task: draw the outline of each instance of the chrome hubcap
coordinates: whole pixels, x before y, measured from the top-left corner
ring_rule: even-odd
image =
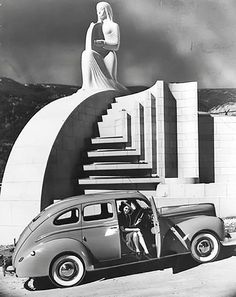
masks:
[[[208,255],[211,251],[212,250],[212,246],[210,242],[208,241],[210,240],[202,240],[202,242],[201,240],[197,246],[197,250],[200,255],[204,256]]]
[[[75,275],[77,271],[77,267],[76,263],[68,261],[66,262],[65,262],[61,265],[60,266],[58,272],[59,276],[63,279],[65,280],[69,280],[73,278]]]

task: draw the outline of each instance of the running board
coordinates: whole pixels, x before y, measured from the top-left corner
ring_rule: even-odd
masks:
[[[146,259],[134,262],[132,262],[121,264],[114,265],[101,267],[95,267],[93,266],[89,269],[86,271],[100,271],[110,269],[118,268],[122,267],[131,266],[144,263],[149,263],[162,260],[168,259],[172,257],[184,255],[190,254],[189,250],[188,252],[184,252],[182,253],[169,255],[160,257],[161,258],[156,258]]]

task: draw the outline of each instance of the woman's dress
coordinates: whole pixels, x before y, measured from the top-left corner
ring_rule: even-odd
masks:
[[[102,30],[102,23],[92,23],[88,29],[86,37],[86,44],[85,49],[82,54],[82,68],[83,84],[82,89],[112,89],[126,91],[128,90],[118,82],[111,74],[107,68],[106,63],[105,65],[104,58],[108,55],[113,55],[114,64],[116,61],[116,55],[115,51],[107,50],[98,46],[94,45],[94,40],[105,40]],[[113,66],[116,67],[116,65]]]
[[[133,233],[135,233],[135,231],[125,231],[125,228],[134,228],[134,226],[132,226],[132,220],[131,215],[125,215],[124,213],[120,213],[118,216],[119,224],[121,232],[122,239],[131,250],[135,250],[135,246],[133,242]]]

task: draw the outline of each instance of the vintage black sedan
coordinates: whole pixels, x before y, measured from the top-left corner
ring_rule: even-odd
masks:
[[[28,277],[32,278],[48,276],[55,285],[61,287],[69,287],[81,283],[87,271],[133,263],[139,261],[151,261],[167,256],[174,256],[185,253],[190,253],[195,260],[202,263],[213,261],[217,258],[225,238],[224,224],[222,219],[216,216],[214,204],[205,203],[190,205],[181,205],[157,208],[153,198],[149,199],[137,191],[108,192],[71,197],[49,206],[33,219],[21,234],[15,248],[13,256],[13,266],[18,277]],[[134,226],[140,230],[150,255],[146,258],[141,246],[138,254],[124,239],[118,218],[122,203],[129,204],[132,211],[130,217]]]

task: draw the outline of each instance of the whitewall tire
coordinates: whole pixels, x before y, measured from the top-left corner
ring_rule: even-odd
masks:
[[[54,260],[50,268],[50,278],[51,280],[56,286],[61,287],[70,287],[76,285],[77,285],[82,282],[83,279],[85,274],[85,269],[83,261],[77,256],[76,256],[72,254],[66,254],[68,255],[63,255]]]
[[[193,258],[197,261],[201,263],[205,263],[214,261],[218,257],[220,250],[220,243],[217,237],[214,235],[210,233],[205,232],[197,235],[193,238],[191,245],[191,253]]]

